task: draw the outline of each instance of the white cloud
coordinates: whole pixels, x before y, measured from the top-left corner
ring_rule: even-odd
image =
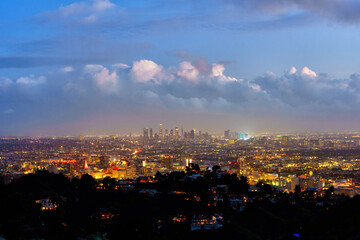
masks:
[[[94,75],[94,79],[97,86],[103,91],[107,93],[116,93],[118,90],[118,77],[115,71],[114,70],[111,74],[110,72],[107,68],[103,68],[102,70]]]
[[[74,70],[74,68],[70,66],[67,66],[63,68],[62,67],[61,71],[67,73],[75,71]]]
[[[92,13],[101,12],[114,7],[117,6],[108,0],[93,0],[91,3],[87,2],[76,2],[66,6],[61,6],[58,11],[59,15],[63,17],[65,17],[87,13]]]
[[[0,78],[0,88],[5,88],[10,85],[14,83],[13,82],[11,79],[7,78]]]
[[[196,83],[198,82],[199,71],[191,62],[185,61],[181,63],[179,67],[179,71],[177,73],[178,76],[183,79]]]
[[[119,88],[119,78],[115,70],[111,73],[106,67],[96,64],[89,64],[84,67],[84,73],[87,74],[93,78],[94,80],[95,85],[102,91],[109,94],[116,93],[118,92]],[[76,84],[75,88],[79,88]],[[68,86],[71,87],[75,87],[72,85]]]
[[[117,68],[124,69],[131,68],[129,65],[121,63],[117,63],[119,64],[113,64],[112,66],[113,68]]]
[[[160,80],[164,78],[164,74],[162,72],[162,66],[161,66],[150,60],[142,60],[138,61],[135,61],[131,70],[133,76],[136,82],[149,82],[151,81],[158,84],[160,83]]]
[[[97,21],[99,17],[99,15],[97,14],[91,14],[91,15],[83,17],[84,18],[80,19],[80,22],[86,24],[91,24],[97,22]]]
[[[258,92],[260,92],[262,90],[260,86],[260,85],[253,83],[248,83],[248,86],[252,89]]]
[[[103,69],[104,67],[102,65],[94,64],[89,64],[84,67],[85,71],[90,73],[93,72],[97,72]]]
[[[211,76],[214,77],[219,77],[224,76],[223,73],[225,70],[225,68],[223,64],[213,64],[212,67],[212,71]]]
[[[5,110],[4,109],[3,114],[7,115],[12,114],[15,112],[14,110],[10,108],[10,109]]]
[[[41,76],[37,77],[35,75],[31,75],[27,77],[21,77],[16,80],[17,85],[18,84],[29,85],[37,85],[42,84],[46,82],[46,78],[45,76]]]
[[[94,10],[99,11],[103,11],[114,7],[117,6],[108,0],[94,0],[93,5],[92,5]]]
[[[317,76],[317,74],[313,71],[307,67],[304,67],[301,72],[302,77],[303,76],[306,76],[312,78],[318,77]]]
[[[290,75],[296,74],[297,70],[294,66],[290,68],[287,73]]]
[[[224,81],[238,81],[237,79],[233,77],[226,76],[222,73],[225,71],[225,66],[222,64],[213,64],[212,67],[210,76],[213,77],[217,77],[219,80]]]
[[[106,11],[115,7],[115,4],[108,0],[93,0],[91,1],[85,1],[77,2],[64,6],[60,6],[59,10],[46,12],[37,16],[41,19],[42,18],[46,20],[55,21],[63,21],[67,22],[71,21],[73,23],[89,24],[96,23],[100,17],[104,16],[107,12]]]

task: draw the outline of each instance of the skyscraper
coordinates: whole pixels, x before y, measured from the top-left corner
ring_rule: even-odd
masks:
[[[147,128],[143,128],[143,135],[144,139],[148,139],[149,137],[149,132]]]
[[[174,132],[172,128],[170,131],[170,138],[173,139],[174,139]]]
[[[197,130],[193,129],[192,129],[190,133],[190,138],[193,139],[195,138],[195,131]]]
[[[179,139],[179,131],[178,127],[175,127],[175,139]]]
[[[153,137],[153,130],[154,129],[150,128],[150,139],[154,138]]]
[[[161,166],[169,170],[171,170],[173,167],[173,156],[162,156],[161,161]]]
[[[161,139],[163,137],[162,128],[162,124],[160,124],[159,131],[159,138]]]
[[[229,139],[230,137],[230,130],[228,129],[229,130],[225,130],[224,133],[224,138]]]

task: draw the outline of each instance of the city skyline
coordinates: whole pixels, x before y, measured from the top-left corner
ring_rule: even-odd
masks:
[[[359,41],[360,6],[357,2],[349,0],[341,1],[333,0],[323,1],[293,0],[268,2],[263,0],[247,1],[221,0],[199,1],[149,1],[139,0],[128,2],[113,0],[64,0],[31,2],[23,0],[1,3],[1,6],[0,77],[0,136],[53,136],[97,134],[126,134],[130,131],[140,133],[142,128],[153,126],[154,134],[159,123],[169,126],[200,129],[219,135],[228,129],[256,134],[262,132],[327,132],[359,131],[360,83],[359,57],[356,51]]]

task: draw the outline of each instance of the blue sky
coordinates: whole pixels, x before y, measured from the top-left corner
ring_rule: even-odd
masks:
[[[0,135],[60,135],[140,132],[143,126],[156,128],[160,122],[169,128],[182,125],[186,128],[195,128],[217,133],[229,128],[235,131],[259,132],[288,131],[331,131],[358,130],[360,99],[359,50],[360,40],[360,2],[351,0],[241,0],[230,0],[118,1],[114,0],[52,1],[37,1],[13,0],[0,3],[0,129]]]

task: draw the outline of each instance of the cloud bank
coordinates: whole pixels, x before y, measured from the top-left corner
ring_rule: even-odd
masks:
[[[279,75],[270,72],[253,79],[245,79],[226,75],[225,65],[220,63],[210,63],[202,60],[200,65],[197,60],[180,62],[177,66],[164,66],[147,59],[135,60],[131,65],[123,63],[114,63],[108,66],[93,64],[88,64],[82,67],[65,66],[58,71],[45,75],[36,76],[32,75],[12,79],[4,77],[0,78],[0,110],[3,114],[0,123],[12,126],[10,132],[17,128],[24,129],[23,122],[13,120],[29,118],[26,128],[34,128],[39,120],[46,122],[55,128],[62,121],[69,122],[86,121],[94,116],[105,115],[118,116],[137,115],[151,112],[172,114],[176,112],[181,112],[186,115],[193,113],[202,114],[219,114],[223,116],[248,114],[258,118],[280,117],[289,116],[311,119],[321,116],[337,116],[341,113],[344,117],[360,120],[360,115],[357,110],[360,106],[360,74],[353,74],[347,79],[334,79],[325,74],[317,73],[308,67],[304,67],[299,70],[293,67]]]

